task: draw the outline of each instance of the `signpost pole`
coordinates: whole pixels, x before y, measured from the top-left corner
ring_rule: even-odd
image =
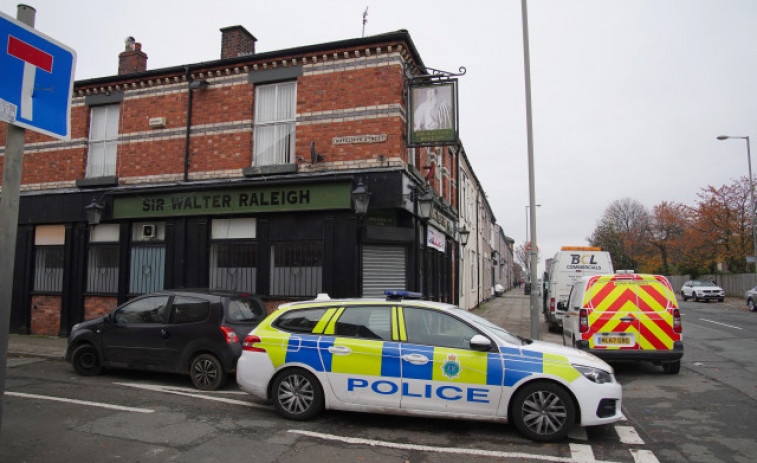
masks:
[[[15,255],[18,224],[19,203],[25,136],[25,129],[8,123],[7,129],[5,157],[3,167],[3,175],[2,192],[0,198],[0,266],[0,311],[0,431],[2,427],[2,400],[5,390],[5,383],[10,323]],[[17,14],[17,19],[30,27],[34,27],[36,10],[26,5],[18,5]]]

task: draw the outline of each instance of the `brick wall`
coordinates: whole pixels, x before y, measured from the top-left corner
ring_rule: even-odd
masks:
[[[117,307],[117,298],[104,296],[86,296],[84,302],[84,320],[89,320],[104,315],[108,313]]]
[[[60,330],[61,296],[45,295],[34,295],[32,299],[31,326],[31,334],[42,335],[57,336]]]

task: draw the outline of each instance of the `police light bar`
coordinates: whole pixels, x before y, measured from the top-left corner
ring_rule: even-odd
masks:
[[[423,297],[422,293],[416,292],[407,291],[403,291],[387,290],[385,294],[387,298],[398,299],[406,298],[407,299],[420,299]]]

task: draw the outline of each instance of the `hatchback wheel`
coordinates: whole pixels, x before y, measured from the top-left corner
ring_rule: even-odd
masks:
[[[681,290],[681,295],[685,303],[688,299],[688,298],[684,292],[682,291]]]
[[[301,369],[291,369],[282,373],[274,380],[272,390],[272,399],[277,412],[287,419],[300,420],[306,420],[315,416],[324,409],[324,396],[318,380],[308,371]]]
[[[103,369],[97,350],[92,344],[84,344],[75,349],[72,355],[72,365],[77,373],[84,376],[92,376],[101,373]]]
[[[748,310],[753,311],[757,310],[757,306],[756,306],[754,301],[750,298],[747,301]]]
[[[216,390],[222,387],[226,383],[227,374],[220,362],[216,357],[210,354],[200,354],[193,359],[190,366],[190,374],[192,382],[197,389],[209,391]]]
[[[518,430],[525,436],[533,440],[548,442],[558,441],[564,439],[575,423],[575,407],[571,397],[565,389],[557,384],[546,382],[535,382],[525,386],[518,391],[513,400],[511,411],[511,419]]]

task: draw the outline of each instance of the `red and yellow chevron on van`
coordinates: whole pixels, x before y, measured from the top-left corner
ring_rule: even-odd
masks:
[[[571,290],[567,304],[557,308],[564,311],[563,336],[564,344],[588,351],[606,360],[646,360],[662,365],[667,373],[679,373],[683,351],[681,319],[674,292],[669,282],[664,276],[644,274],[615,274],[584,277],[578,280]]]

